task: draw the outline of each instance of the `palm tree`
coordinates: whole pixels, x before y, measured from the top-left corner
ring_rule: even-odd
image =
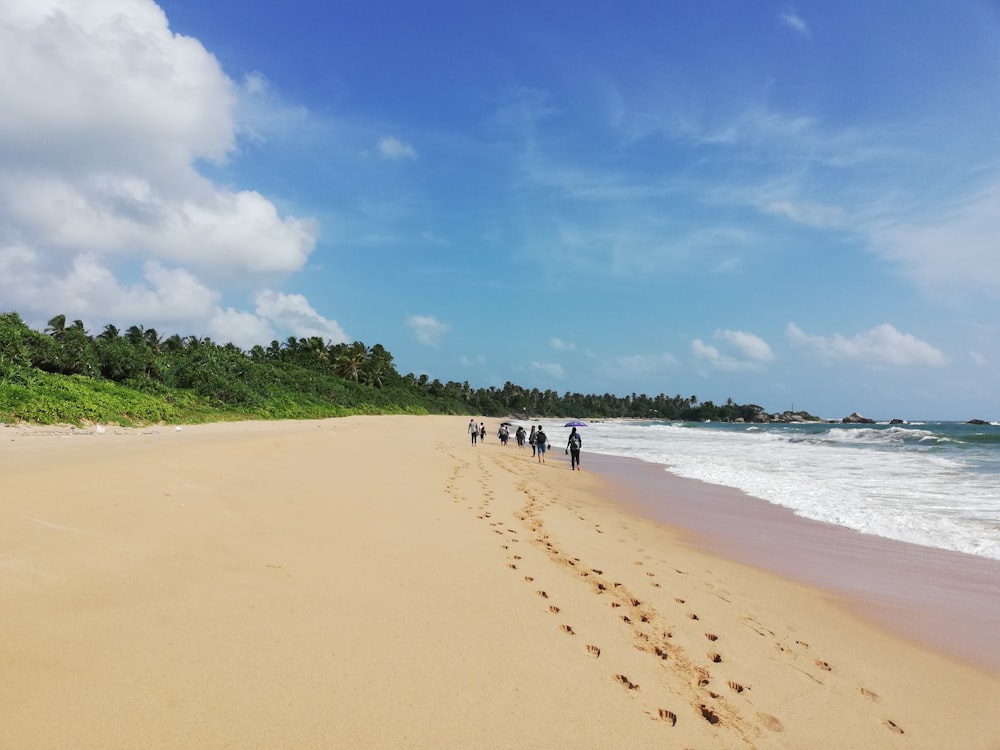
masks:
[[[170,353],[177,353],[181,351],[185,348],[185,339],[176,333],[164,340],[163,345],[164,350]]]
[[[131,325],[126,331],[124,335],[129,342],[135,346],[142,346],[146,343],[144,329],[141,325]]]
[[[109,342],[116,340],[120,337],[120,332],[118,328],[112,324],[107,324],[101,333],[96,338],[99,340]]]
[[[154,328],[148,328],[143,333],[143,337],[147,345],[151,348],[154,353],[159,353],[161,349],[162,339]]]
[[[62,314],[58,314],[48,321],[45,331],[44,332],[58,339],[65,331],[66,327],[66,316]]]
[[[361,342],[354,342],[353,344],[345,348],[335,364],[337,374],[344,378],[349,380],[358,381],[362,368],[366,362],[368,357],[368,348]]]

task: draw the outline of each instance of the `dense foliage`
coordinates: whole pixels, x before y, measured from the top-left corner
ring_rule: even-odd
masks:
[[[595,395],[522,388],[507,381],[502,388],[472,388],[468,382],[429,380],[426,375],[398,374],[391,354],[380,345],[330,344],[317,337],[285,340],[245,351],[230,343],[219,345],[204,337],[160,336],[156,330],[135,325],[123,332],[111,324],[92,336],[79,319],[68,323],[62,314],[51,319],[42,333],[27,326],[16,312],[0,314],[0,421],[26,421],[40,423],[171,423],[253,418],[308,418],[381,413],[508,415],[607,418],[623,417],[692,420],[753,419],[762,409],[754,405],[700,403],[695,396]]]

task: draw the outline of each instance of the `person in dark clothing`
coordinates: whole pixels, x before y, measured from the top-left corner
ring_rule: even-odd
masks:
[[[567,445],[566,452],[570,454],[571,458],[571,470],[580,470],[580,453],[582,446],[582,437],[578,432],[576,427],[573,427]]]

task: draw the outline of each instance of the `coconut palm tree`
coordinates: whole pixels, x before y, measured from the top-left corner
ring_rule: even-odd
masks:
[[[368,348],[361,342],[355,342],[343,350],[335,363],[336,373],[342,377],[349,380],[358,381],[361,371],[367,360],[368,356]]]

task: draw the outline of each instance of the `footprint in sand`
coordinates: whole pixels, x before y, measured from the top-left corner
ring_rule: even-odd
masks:
[[[568,634],[573,635],[575,635],[575,630],[574,632],[573,628],[569,625],[564,624],[560,626],[562,630]]]
[[[778,732],[783,731],[784,727],[780,720],[772,715],[759,712],[755,715],[762,726],[773,732]]]
[[[832,671],[832,667],[826,662],[817,658],[815,661],[815,665],[824,671]]]
[[[712,633],[704,633],[705,637],[710,641],[714,641],[718,640],[718,636]]]
[[[557,614],[561,611],[559,607],[554,605],[549,605],[548,610],[550,613]]]
[[[904,732],[899,726],[889,719],[885,719],[882,723],[887,728],[894,733],[902,735]]]
[[[707,655],[710,661],[714,663],[721,663],[723,660],[721,655],[715,652],[712,652]]]
[[[666,709],[658,709],[658,715],[659,719],[666,722],[672,726],[676,726],[677,717],[673,712]]]
[[[728,687],[735,692],[742,693],[746,688],[741,684],[730,679],[727,683]]]
[[[639,685],[630,681],[625,675],[621,674],[617,674],[613,676],[615,680],[630,690],[639,690]]]
[[[595,645],[588,644],[586,647],[587,653],[591,656],[595,658],[599,658],[601,651],[601,649]]]
[[[720,720],[719,716],[710,708],[704,704],[700,704],[699,709],[702,716],[712,725],[718,724]]]
[[[878,694],[863,687],[861,687],[860,690],[861,695],[873,701],[880,701]]]
[[[545,599],[549,598],[548,597],[548,593],[543,590],[537,590],[535,593],[539,596]]]

